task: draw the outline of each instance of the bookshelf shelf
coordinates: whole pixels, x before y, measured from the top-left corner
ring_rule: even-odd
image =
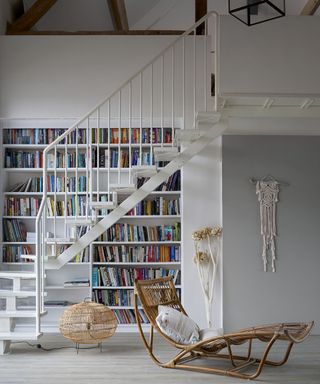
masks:
[[[4,241],[6,242],[1,242],[0,244],[5,245],[34,245],[37,243],[33,242],[29,242],[23,241],[19,242],[11,241]]]
[[[45,286],[45,290],[64,290],[81,289],[91,289],[91,287],[89,286],[67,286],[69,287],[61,286]]]
[[[181,215],[128,215],[119,220],[124,221],[138,219],[176,219],[176,220],[181,218]],[[57,217],[52,216],[48,216],[47,218],[48,220],[53,219],[65,220],[63,219],[67,218],[68,220],[77,219],[85,219],[88,217],[80,215],[78,216],[55,216]],[[3,219],[36,219],[36,216],[3,216]],[[106,216],[100,215],[99,214],[98,218],[103,218]]]
[[[41,173],[43,172],[43,168],[16,168],[10,167],[12,168],[3,168],[3,171],[8,172],[26,172],[26,171],[34,173]],[[110,167],[110,169],[101,167],[100,168],[94,167],[93,166],[92,170],[102,172],[108,172],[110,171],[111,173],[116,172],[129,172],[131,168],[124,168]],[[76,173],[76,168],[58,168],[54,169],[52,168],[48,168],[48,172],[50,172],[54,173],[55,171],[58,173],[65,173],[65,171],[72,173]],[[78,173],[86,173],[88,169],[84,168],[78,168]],[[159,171],[163,167],[158,167]]]
[[[3,144],[3,148],[8,149],[19,149],[38,150],[42,150],[46,148],[47,144]],[[110,143],[110,148],[130,148],[128,147],[137,148],[141,147],[139,143],[124,143],[118,144],[114,143]],[[66,145],[62,144],[57,146],[58,149],[65,149],[66,147],[70,149],[76,149],[76,146],[79,149],[84,149],[87,147],[86,144],[78,144],[78,146],[74,144],[68,144]],[[160,143],[153,143],[151,147],[172,147],[172,143],[164,143],[163,145]],[[96,142],[91,144],[92,147],[109,148],[109,145],[106,143],[97,144]],[[142,143],[141,146],[143,148],[150,148],[150,143]]]
[[[119,266],[127,266],[131,265],[135,267],[144,266],[180,266],[181,264],[181,262],[154,262],[151,261],[147,262],[94,262],[91,264],[96,265],[100,265]]]
[[[116,301],[117,305],[107,305],[113,309],[120,323],[118,330],[136,331],[132,302],[133,288],[133,274],[138,273],[175,273],[179,276],[177,288],[181,289],[180,281],[184,281],[181,272],[181,237],[169,236],[153,236],[148,235],[119,237],[115,235],[102,236],[85,249],[85,258],[80,255],[77,259],[84,262],[69,262],[59,270],[46,270],[46,289],[48,301],[64,301],[70,305],[45,305],[45,310],[52,310],[50,319],[43,319],[43,327],[57,328],[57,322],[54,318],[71,305],[83,300],[88,295],[100,302],[94,292],[111,295],[121,292],[121,300]],[[43,151],[52,140],[67,129],[73,121],[62,119],[10,119],[1,121],[2,133],[2,168],[4,183],[1,196],[1,211],[3,222],[9,234],[9,222],[21,223],[25,231],[35,232],[35,225],[37,209],[29,210],[24,206],[25,201],[31,204],[41,202],[42,195]],[[108,183],[127,185],[133,171],[128,166],[131,160],[132,165],[141,164],[134,157],[137,153],[143,166],[152,163],[153,147],[172,147],[173,129],[158,118],[159,124],[155,127],[132,128],[130,141],[129,128],[111,128],[106,137],[102,136],[109,130],[101,125],[101,132],[92,127],[96,132],[89,146],[92,150],[90,157],[92,164],[91,195],[94,201],[98,201],[108,194]],[[62,144],[57,146],[59,168],[51,168],[55,161],[48,158],[48,195],[54,203],[72,200],[79,204],[87,199],[89,195],[82,186],[87,183],[88,170],[85,166],[85,154],[88,146],[85,142],[84,129],[81,125],[78,145],[70,135],[67,144]],[[138,214],[130,214],[121,218],[116,225],[128,225],[128,227],[142,227],[175,228],[176,222],[179,227],[182,221],[182,208],[180,200],[182,193],[181,188],[180,172],[176,180],[161,185],[164,190],[153,191],[144,201],[152,201],[152,211],[147,204],[131,211]],[[2,250],[2,263],[5,267],[34,268],[34,263],[8,257],[16,252],[27,249],[31,255],[35,253],[35,241],[14,241],[25,240],[25,236],[20,236],[0,236],[0,243]],[[71,215],[47,216],[46,226],[48,231],[57,234],[57,242],[50,241],[51,234],[45,242],[49,254],[58,254],[75,242],[68,236],[59,232],[59,228],[65,219],[70,220],[92,218],[79,209],[80,215],[74,216],[76,210],[70,210]],[[102,286],[93,284],[93,270],[101,268],[128,270],[132,278],[125,280],[129,285]],[[112,250],[117,246],[122,257],[107,261],[97,257],[100,248]],[[90,286],[64,286],[64,281],[73,281],[82,277],[89,280]],[[132,192],[126,191],[118,191],[118,202],[122,203]],[[163,200],[178,201],[177,206],[164,208],[169,202],[163,204]],[[108,155],[110,162],[110,169],[101,159],[101,154]],[[132,238],[163,239],[143,241],[119,241]],[[125,251],[129,255],[139,252],[139,258],[125,257]],[[113,137],[124,129],[124,137],[120,134],[120,140]],[[150,258],[148,252],[158,252],[157,257]],[[76,156],[81,167],[74,169]],[[101,219],[105,217],[100,210],[96,218]],[[132,154],[123,161],[122,154]],[[116,152],[119,159],[116,163],[113,156]],[[161,171],[163,163],[159,162],[157,168]],[[173,250],[177,250],[174,256],[167,254]],[[53,193],[55,183],[59,192]],[[156,207],[161,200],[161,210]],[[54,226],[58,227],[58,233],[53,230]],[[56,175],[57,181],[50,183]],[[24,216],[17,213],[30,214],[30,216]],[[76,184],[81,191],[75,191]],[[150,133],[149,137],[145,136],[146,131]],[[73,191],[63,192],[66,188]],[[113,238],[118,241],[104,240]],[[46,207],[50,212],[50,203]],[[96,139],[99,132],[101,139]],[[100,279],[97,284],[104,284]],[[105,140],[108,135],[110,143]],[[72,166],[65,167],[66,162]],[[181,122],[173,122],[178,126]],[[26,186],[20,188],[19,183]],[[109,125],[106,120],[103,125]],[[137,137],[138,132],[142,142]],[[127,295],[131,297],[126,302]],[[6,210],[2,209],[7,203]],[[147,160],[150,154],[151,161]],[[14,223],[12,227],[15,233]]]
[[[117,241],[112,242],[108,241],[96,241],[91,244],[96,245],[137,245],[135,244],[142,245],[180,245],[181,243],[181,241],[126,241],[128,242],[124,241],[115,242]]]
[[[8,191],[3,193],[4,196],[42,196],[42,192],[12,192]],[[155,191],[150,194],[150,196],[179,196],[181,193],[181,191]],[[77,194],[80,195],[86,195],[86,192],[69,192],[68,190],[67,194],[72,196]],[[58,196],[64,196],[66,192],[56,192],[57,197]],[[100,190],[99,195],[102,195],[107,194],[107,191],[101,191]],[[48,196],[54,196],[54,192],[47,192]],[[94,195],[97,195],[98,193],[95,191],[91,193]],[[129,195],[126,193],[122,193],[120,194],[124,196]]]
[[[107,290],[134,290],[134,286],[93,286],[92,289]],[[181,285],[176,285],[175,287],[179,289],[181,288]]]

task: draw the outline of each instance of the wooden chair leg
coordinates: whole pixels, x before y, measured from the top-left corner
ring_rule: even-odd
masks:
[[[294,344],[292,341],[288,346],[284,357],[282,360],[277,362],[278,361],[266,360],[265,363],[266,365],[277,366],[281,366],[285,364],[287,362],[290,355],[290,353]]]

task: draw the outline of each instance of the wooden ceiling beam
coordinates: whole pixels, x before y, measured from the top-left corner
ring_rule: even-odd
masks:
[[[27,31],[23,31],[11,33],[8,34],[15,35],[30,35],[34,36],[47,35],[114,35],[112,36],[121,35],[144,35],[148,36],[155,35],[180,35],[186,31],[179,30],[140,30],[118,31],[75,31],[77,32],[69,31],[36,31],[31,30]]]
[[[114,30],[117,32],[124,31],[128,31],[129,27],[127,15],[126,11],[125,2],[124,0],[107,0],[113,24]]]
[[[301,15],[314,15],[318,8],[319,8],[320,4],[320,0],[308,0],[301,12]]]
[[[195,0],[195,22],[196,22],[201,19],[201,18],[207,14],[207,0]],[[204,23],[197,27],[197,29],[196,33],[200,35],[206,34],[205,33],[205,25]]]
[[[37,0],[20,18],[13,23],[8,25],[7,30],[7,34],[18,33],[24,31],[28,31],[40,20],[42,16],[46,14],[51,7],[55,4],[57,0]]]

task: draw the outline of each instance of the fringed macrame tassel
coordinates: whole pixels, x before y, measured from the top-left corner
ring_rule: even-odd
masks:
[[[268,250],[269,250],[271,254],[272,267],[272,271],[275,272],[276,251],[275,238],[277,236],[276,223],[276,203],[278,202],[279,186],[277,182],[273,181],[269,182],[263,181],[258,181],[256,184],[256,191],[260,205],[260,209],[261,233],[263,241],[262,250],[262,258],[264,267],[264,271],[267,272],[268,266],[268,258],[267,260]]]

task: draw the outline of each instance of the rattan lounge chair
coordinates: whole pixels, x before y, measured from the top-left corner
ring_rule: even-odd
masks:
[[[286,363],[294,344],[302,342],[309,334],[314,322],[306,323],[282,323],[252,327],[235,332],[202,340],[194,344],[185,345],[177,343],[161,331],[156,322],[156,318],[158,314],[158,305],[170,306],[187,315],[177,295],[172,277],[167,277],[151,280],[135,280],[135,311],[138,328],[144,344],[153,361],[158,365],[165,368],[171,368],[218,374],[246,379],[253,379],[259,376],[264,365],[275,366],[280,366]],[[180,351],[170,361],[162,362],[154,355],[154,329],[165,339]],[[280,361],[269,360],[268,356],[272,347],[278,339],[287,342],[287,348],[283,357]],[[150,324],[150,334],[148,340],[143,329],[138,309],[139,299]],[[223,359],[228,361],[228,368],[214,367],[201,364],[197,359]],[[254,340],[267,344],[261,357],[252,357],[252,344]],[[233,345],[240,345],[248,342],[246,356],[235,355],[232,350]],[[251,367],[257,368],[252,372],[243,373],[244,369]],[[187,364],[192,360],[192,364]]]

